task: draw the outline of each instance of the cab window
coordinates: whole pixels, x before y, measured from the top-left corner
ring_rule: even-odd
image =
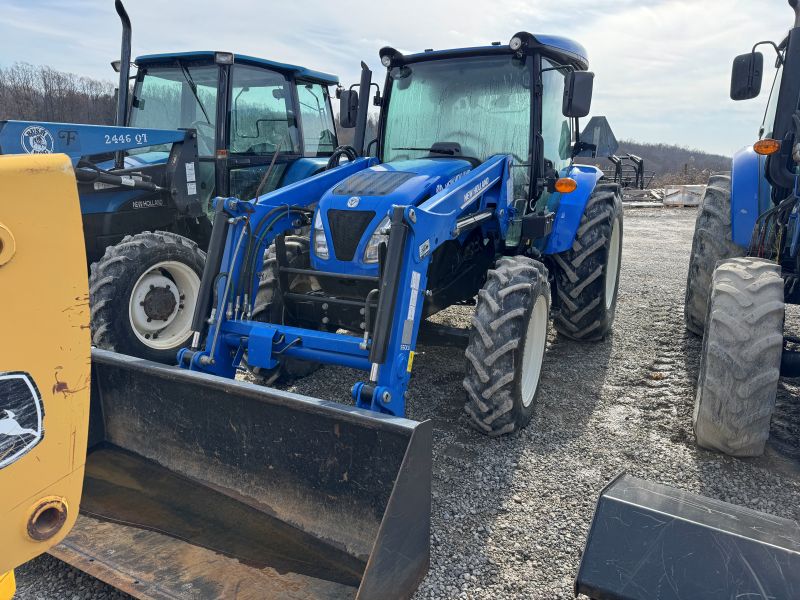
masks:
[[[327,87],[316,83],[297,82],[297,91],[302,124],[304,155],[310,157],[330,155],[336,147],[336,136]]]
[[[231,154],[261,155],[272,154],[279,149],[281,153],[296,153],[298,149],[296,128],[289,112],[291,88],[286,77],[276,72],[253,66],[238,64],[233,68],[230,126],[231,135],[230,148]]]
[[[545,159],[551,161],[556,171],[560,171],[569,166],[571,159],[572,131],[571,120],[563,115],[562,110],[566,71],[558,65],[543,57],[542,62],[542,82],[543,86],[542,107],[542,133],[544,144],[544,153]]]
[[[771,138],[773,135],[779,94],[782,80],[783,66],[781,65],[777,70],[771,91],[770,96],[761,129],[760,139]]]

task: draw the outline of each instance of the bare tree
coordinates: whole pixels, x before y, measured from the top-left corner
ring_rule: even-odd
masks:
[[[10,67],[4,68],[0,67],[0,120],[13,119],[20,120],[62,122],[94,124],[112,124],[115,116],[115,89],[112,83],[58,71],[46,66],[36,66],[25,63],[17,63]]]

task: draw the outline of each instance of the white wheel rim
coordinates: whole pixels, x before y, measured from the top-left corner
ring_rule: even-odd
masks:
[[[522,366],[521,389],[523,406],[527,407],[531,405],[537,391],[546,344],[546,336],[548,320],[548,304],[545,296],[540,295],[535,303],[528,323],[522,359]]]
[[[617,281],[617,277],[619,269],[620,242],[619,219],[614,218],[614,223],[612,228],[611,239],[609,246],[609,255],[605,277],[605,302],[607,310],[611,308],[616,290]]]
[[[187,342],[192,333],[191,323],[200,285],[200,277],[188,266],[178,261],[163,261],[154,265],[139,277],[133,288],[129,302],[129,322],[134,333],[141,343],[154,350],[163,350],[176,349]],[[152,313],[148,314],[149,293],[156,288],[162,296],[168,300],[170,295],[175,305],[169,314],[160,315],[161,318],[152,318]]]

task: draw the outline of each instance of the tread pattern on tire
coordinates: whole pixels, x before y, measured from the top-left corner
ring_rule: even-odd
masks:
[[[687,329],[698,335],[703,335],[712,275],[718,261],[744,255],[744,250],[732,241],[731,206],[731,177],[729,172],[711,176],[700,206],[695,226],[685,294],[685,320]]]
[[[128,324],[128,298],[122,298],[126,290],[122,289],[130,278],[130,273],[139,265],[143,253],[158,252],[160,260],[181,260],[202,274],[206,255],[194,242],[176,233],[161,231],[155,231],[126,236],[118,244],[107,247],[102,258],[90,266],[89,288],[92,343],[99,348],[141,356],[150,352],[143,345],[137,353],[133,343],[123,326]],[[155,355],[160,351],[154,351],[148,357],[156,361]]]
[[[615,219],[620,219],[619,224],[621,228],[622,201],[618,184],[599,182],[588,201],[571,248],[562,253],[553,255],[558,309],[554,319],[554,325],[559,333],[570,339],[581,341],[595,341],[603,339],[612,327],[616,306],[616,292],[610,308],[606,309],[605,296],[605,271],[608,261],[612,230]]]
[[[767,260],[754,258],[735,258],[721,262],[713,273],[693,421],[698,445],[736,456],[757,456],[762,454],[769,435],[770,422],[775,403],[783,343],[784,307],[783,282],[778,265]]]
[[[499,258],[493,270],[488,271],[487,282],[479,293],[466,353],[466,375],[462,383],[467,393],[465,410],[475,428],[491,436],[497,436],[510,433],[525,426],[530,419],[535,401],[524,411],[519,396],[519,366],[528,319],[536,299],[544,293],[550,306],[550,288],[547,268],[541,263],[526,257],[516,256]]]
[[[252,320],[266,322],[281,322],[283,315],[283,307],[273,303],[278,283],[278,266],[275,247],[271,245],[267,250],[259,279],[258,290],[253,305]],[[256,379],[265,385],[269,385],[279,380],[288,381],[308,376],[320,368],[319,363],[286,358],[279,367],[270,370],[244,365]],[[285,241],[287,260],[289,264],[298,267],[309,267],[308,260],[310,256],[310,240],[302,236],[286,236]]]

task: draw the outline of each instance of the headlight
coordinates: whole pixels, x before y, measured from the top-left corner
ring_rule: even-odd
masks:
[[[510,41],[509,45],[511,50],[513,51],[517,51],[522,47],[523,43],[522,39],[520,37],[514,36]]]
[[[314,241],[314,249],[316,256],[322,259],[329,259],[329,251],[320,212],[318,210],[314,222],[314,233],[313,237]]]
[[[386,54],[381,57],[381,62],[384,67],[388,68],[390,67],[392,62],[392,58],[390,55]]]
[[[384,243],[388,244],[390,225],[390,219],[387,215],[378,225],[369,240],[364,252],[363,259],[365,263],[377,263],[379,260],[379,251],[380,245]]]

